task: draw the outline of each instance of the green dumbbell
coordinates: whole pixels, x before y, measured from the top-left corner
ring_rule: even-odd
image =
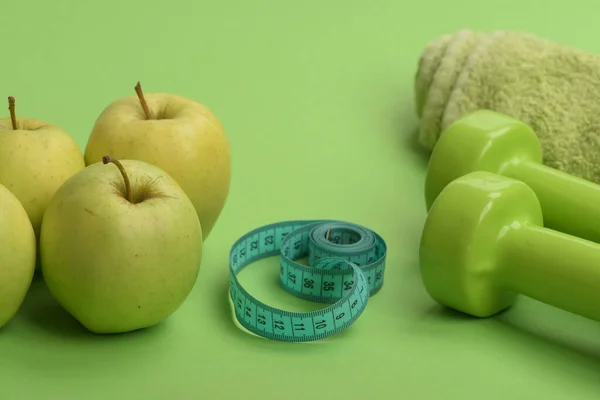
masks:
[[[543,227],[542,208],[534,191],[525,183],[493,173],[479,171],[467,174],[448,184],[441,192],[431,207],[422,234],[420,248],[420,264],[422,279],[428,293],[438,303],[476,317],[489,317],[509,307],[519,294],[600,322],[600,244]]]
[[[544,226],[600,243],[600,186],[591,182],[543,165],[541,147],[538,137],[529,126],[513,118],[489,110],[479,110],[456,121],[444,130],[431,155],[426,178],[425,191],[426,203],[428,210],[444,187],[458,177],[474,171],[486,171],[495,173],[522,181],[532,188],[540,201],[544,216]]]

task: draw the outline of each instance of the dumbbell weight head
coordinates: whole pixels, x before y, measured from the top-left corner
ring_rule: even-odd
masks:
[[[542,225],[543,218],[540,204],[533,190],[522,182],[490,173],[479,171],[466,174],[446,185],[432,204],[422,234],[420,248],[420,264],[422,279],[428,293],[437,302],[470,315],[481,317],[491,316],[509,307],[516,300],[516,294],[502,286],[502,263],[501,259],[503,233],[516,224]],[[508,130],[498,128],[500,137]],[[501,153],[499,149],[495,159],[500,159]],[[482,123],[479,128],[486,129]],[[509,138],[505,143],[511,143]]]
[[[489,110],[478,110],[465,116],[449,125],[442,133],[430,157],[425,183],[425,194],[427,210],[431,207],[435,199],[448,184],[457,178],[473,171],[486,171],[501,174],[503,169],[512,163],[521,161],[542,162],[542,152],[539,140],[535,133],[528,125],[514,118]]]

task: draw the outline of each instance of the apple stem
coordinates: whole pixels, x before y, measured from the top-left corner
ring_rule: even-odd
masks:
[[[15,99],[13,96],[9,96],[8,99],[10,116],[13,130],[17,130],[18,129],[16,116],[15,109]]]
[[[138,81],[135,87],[135,90],[140,102],[142,108],[145,114],[147,119],[150,120],[152,119],[152,115],[150,110],[145,99],[140,82]]]
[[[122,164],[117,160],[107,155],[102,158],[102,162],[105,164],[112,163],[116,165],[120,172],[123,177],[125,184],[126,195],[129,202],[133,204],[133,195],[130,184],[129,178]]]

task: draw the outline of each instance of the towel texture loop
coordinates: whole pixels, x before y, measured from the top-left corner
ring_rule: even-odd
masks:
[[[462,30],[452,35],[444,35],[428,44],[420,56],[418,69],[415,80],[415,99],[420,122],[419,143],[429,150],[433,149],[440,135],[447,126],[464,115],[478,109],[490,109],[518,119],[531,126],[541,140],[544,157],[544,164],[600,184],[600,55],[592,54],[530,34],[507,31],[484,33]]]

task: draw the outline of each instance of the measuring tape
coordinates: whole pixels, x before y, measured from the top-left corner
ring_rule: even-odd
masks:
[[[369,297],[378,292],[383,284],[387,248],[385,242],[378,234],[362,226],[341,221],[319,220],[298,220],[281,222],[260,227],[244,235],[233,244],[230,254],[230,293],[238,322],[249,331],[264,338],[292,342],[306,342],[326,338],[348,328],[364,311]],[[302,299],[323,303],[331,303],[329,307],[309,312],[290,312],[271,307],[257,300],[242,287],[237,278],[240,271],[253,262],[273,255],[280,255],[280,283],[287,292]],[[295,261],[308,256],[308,266]]]

